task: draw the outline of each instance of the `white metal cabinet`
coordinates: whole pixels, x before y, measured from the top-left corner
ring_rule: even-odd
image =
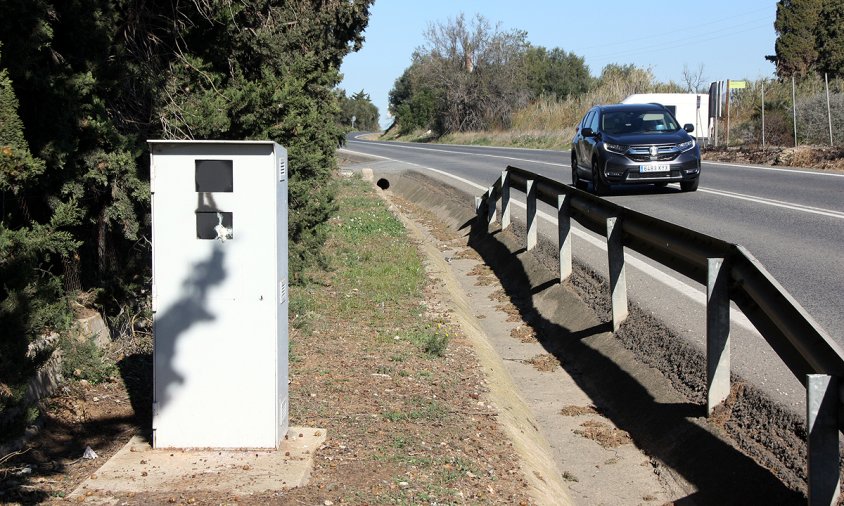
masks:
[[[287,154],[284,148],[270,141],[149,141],[151,156],[153,263],[154,363],[153,447],[277,448],[288,427],[287,225],[288,221]]]

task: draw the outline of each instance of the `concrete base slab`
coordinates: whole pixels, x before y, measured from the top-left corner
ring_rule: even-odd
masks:
[[[71,499],[85,497],[87,502],[112,503],[114,499],[111,494],[150,492],[184,492],[217,491],[237,495],[244,495],[295,488],[307,483],[313,464],[314,453],[326,440],[325,429],[291,427],[279,450],[253,449],[224,450],[202,449],[154,449],[141,437],[135,436],[94,474],[87,479],[69,495]]]

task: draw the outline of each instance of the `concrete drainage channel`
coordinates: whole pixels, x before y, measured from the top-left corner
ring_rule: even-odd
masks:
[[[708,420],[705,415],[705,360],[701,353],[651,316],[632,304],[630,318],[613,334],[610,305],[605,279],[576,262],[574,275],[562,285],[555,283],[558,265],[556,244],[540,236],[537,249],[524,252],[524,226],[518,222],[510,229],[487,234],[486,223],[476,225],[471,204],[473,195],[416,172],[397,170],[394,163],[372,162],[364,166],[373,168],[378,186],[433,212],[438,218],[466,237],[468,244],[495,273],[508,298],[543,349],[558,360],[561,369],[588,396],[596,411],[629,434],[635,444],[650,459],[654,473],[662,474],[662,481],[675,489],[671,500],[685,499],[704,504],[805,503],[805,427],[797,416],[767,399],[759,390],[735,376],[729,400]],[[554,446],[559,434],[549,433],[560,428],[542,426],[559,459],[577,460],[577,455]],[[558,392],[522,392],[525,397],[549,402]],[[530,406],[535,410],[542,410],[542,404]],[[576,492],[577,483],[569,485]]]

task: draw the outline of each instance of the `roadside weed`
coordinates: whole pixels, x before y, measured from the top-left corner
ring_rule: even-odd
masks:
[[[432,357],[442,357],[445,353],[449,339],[449,331],[447,327],[440,322],[435,324],[427,324],[420,328],[416,329],[409,334],[409,339],[428,355]]]

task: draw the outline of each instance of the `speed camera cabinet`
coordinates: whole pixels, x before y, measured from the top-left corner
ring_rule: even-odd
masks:
[[[288,242],[287,150],[272,141],[149,141],[151,170],[152,214],[154,350],[153,447],[162,448],[277,448],[288,429]]]

